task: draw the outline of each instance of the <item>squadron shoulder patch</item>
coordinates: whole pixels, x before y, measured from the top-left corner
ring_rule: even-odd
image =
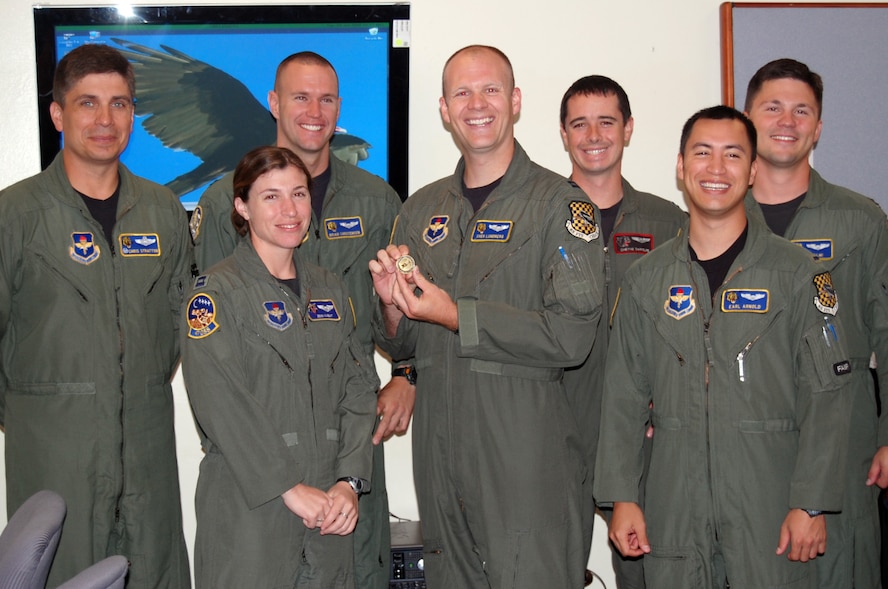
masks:
[[[566,228],[570,234],[585,241],[590,242],[598,238],[600,233],[599,227],[595,218],[594,205],[588,201],[571,201],[569,205],[570,217],[566,223]]]
[[[90,232],[76,232],[71,234],[73,244],[69,249],[70,257],[74,260],[85,265],[89,265],[100,257],[100,248],[94,241],[94,235]]]
[[[197,237],[198,237],[201,225],[203,213],[202,208],[198,204],[192,212],[189,222],[189,228],[191,235],[193,241],[196,241]]]
[[[263,303],[266,323],[271,327],[277,330],[282,331],[288,328],[293,322],[293,315],[287,311],[284,301],[268,301]]]
[[[832,283],[830,272],[824,272],[814,276],[813,282],[817,290],[817,294],[813,300],[815,306],[820,312],[832,315],[836,315],[838,308],[837,294]]]
[[[617,233],[613,235],[614,251],[617,254],[645,254],[651,252],[654,246],[654,238],[652,234],[632,233]]]
[[[508,242],[511,236],[513,225],[513,221],[503,220],[479,220],[475,222],[470,241],[475,242]]]
[[[664,304],[664,309],[667,315],[679,320],[693,313],[696,308],[692,285],[674,285],[669,287],[667,299]]]
[[[215,303],[211,297],[204,293],[198,293],[191,298],[188,304],[186,318],[189,329],[187,334],[189,338],[196,339],[201,339],[208,336],[218,329],[219,325],[216,321],[216,314]]]
[[[158,257],[161,255],[160,242],[158,234],[144,234],[122,233],[118,238],[120,247],[119,250],[121,255],[125,257]]]
[[[791,241],[800,246],[807,251],[818,261],[825,260],[829,260],[833,258],[833,241],[830,239],[795,239]]]
[[[727,289],[722,293],[721,312],[738,312],[767,313],[769,309],[769,291],[766,289]]]
[[[324,220],[325,233],[328,240],[348,238],[358,238],[364,236],[363,225],[362,220],[360,216],[352,217],[330,218]]]
[[[445,215],[432,217],[423,235],[423,240],[430,246],[436,245],[442,241],[448,236],[449,230],[448,226],[449,216]]]
[[[308,317],[310,321],[339,321],[341,318],[335,303],[332,299],[318,299],[309,301],[308,308]]]

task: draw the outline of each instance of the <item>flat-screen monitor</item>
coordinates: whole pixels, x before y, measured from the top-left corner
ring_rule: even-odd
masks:
[[[53,73],[60,58],[83,43],[102,43],[121,50],[134,65],[136,76],[136,118],[131,139],[120,160],[134,173],[170,187],[191,211],[207,186],[235,166],[243,154],[253,147],[275,143],[276,127],[267,105],[267,94],[273,87],[276,66],[289,54],[310,50],[327,58],[338,72],[342,102],[340,117],[331,147],[333,154],[387,180],[404,199],[407,193],[407,126],[410,29],[408,4],[380,5],[202,6],[66,7],[36,6],[34,10],[42,167],[46,167],[61,148],[62,139],[49,118]]]

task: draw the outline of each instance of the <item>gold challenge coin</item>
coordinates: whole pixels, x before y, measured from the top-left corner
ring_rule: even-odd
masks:
[[[399,270],[401,272],[404,274],[409,274],[414,269],[416,265],[415,261],[413,257],[409,255],[403,255],[397,259],[396,263]]]

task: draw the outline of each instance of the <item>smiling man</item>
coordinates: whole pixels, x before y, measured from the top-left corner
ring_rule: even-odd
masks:
[[[829,549],[818,562],[822,588],[876,588],[880,586],[880,537],[877,504],[878,487],[888,488],[888,397],[888,231],[885,214],[872,200],[824,180],[810,165],[810,158],[822,131],[823,80],[803,63],[790,59],[778,59],[761,67],[749,82],[745,109],[758,131],[759,172],[745,202],[750,216],[765,220],[774,233],[786,237],[812,255],[822,269],[831,273],[843,300],[842,315],[854,378],[853,395],[848,399],[852,409],[845,500],[841,512],[826,515],[831,531]],[[876,355],[883,411],[880,423],[869,364],[872,353]]]
[[[677,234],[687,215],[674,204],[654,195],[638,191],[621,175],[624,148],[629,145],[634,127],[628,95],[617,82],[605,76],[591,75],[577,80],[565,93],[561,103],[561,136],[572,163],[571,177],[601,211],[602,241],[607,269],[604,275],[606,313],[600,322],[592,352],[582,366],[565,371],[565,384],[579,423],[589,470],[594,468],[599,432],[601,398],[608,339],[611,325],[609,313],[613,309],[623,276],[632,263]],[[641,560],[624,558],[614,550],[613,562],[618,589],[645,589]],[[587,554],[591,546],[595,516],[594,500],[587,498],[584,504],[586,508],[584,538]],[[607,519],[611,510],[603,510]]]
[[[64,148],[46,170],[0,192],[0,401],[6,436],[6,473],[8,513],[12,514],[30,495],[44,488],[58,491],[67,503],[67,518],[49,576],[49,587],[55,587],[107,555],[122,554],[130,560],[127,588],[183,588],[191,585],[182,526],[173,422],[172,375],[178,360],[177,324],[184,286],[189,281],[192,253],[185,211],[170,190],[135,176],[117,160],[129,141],[134,116],[135,84],[132,66],[118,51],[103,45],[86,45],[69,52],[56,67],[50,113],[56,129],[63,134]]]
[[[440,113],[462,155],[453,175],[422,188],[405,202],[391,243],[370,266],[381,305],[376,323],[381,345],[394,356],[415,356],[420,373],[414,427],[414,475],[423,530],[425,574],[431,589],[583,587],[586,560],[583,547],[581,502],[589,479],[577,427],[562,382],[563,368],[578,364],[589,354],[601,308],[602,251],[594,206],[573,183],[533,163],[514,138],[514,122],[522,103],[508,57],[494,47],[470,46],[458,51],[445,63]],[[400,272],[397,261],[409,252],[416,266]]]
[[[763,224],[746,218],[744,196],[756,173],[756,142],[753,124],[736,110],[721,106],[698,111],[684,126],[676,170],[689,208],[689,223],[676,239],[642,258],[625,274],[608,352],[600,438],[595,475],[595,497],[614,506],[608,536],[624,556],[643,557],[646,584],[652,589],[680,589],[714,587],[817,587],[816,568],[807,562],[824,552],[828,531],[822,513],[841,505],[843,489],[832,482],[844,470],[847,445],[849,364],[843,343],[845,335],[835,316],[839,305],[829,277],[804,252],[771,234]],[[638,502],[638,483],[644,468],[642,445],[651,402],[654,434],[643,508]]]

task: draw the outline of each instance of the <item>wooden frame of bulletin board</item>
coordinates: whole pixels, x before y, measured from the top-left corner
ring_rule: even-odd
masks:
[[[721,36],[722,93],[723,103],[743,110],[747,82],[758,68],[773,59],[789,57],[803,62],[822,76],[824,83],[823,112],[823,133],[811,160],[814,167],[829,181],[846,186],[873,198],[888,211],[888,166],[885,161],[888,156],[888,63],[888,3],[725,3],[720,6]]]

